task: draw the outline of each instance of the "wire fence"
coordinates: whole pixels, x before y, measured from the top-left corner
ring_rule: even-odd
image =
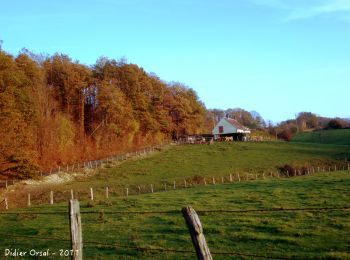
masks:
[[[235,173],[219,177],[217,176],[213,177],[196,175],[178,178],[165,179],[149,184],[139,184],[125,185],[119,184],[115,186],[106,183],[105,187],[89,188],[77,188],[69,190],[45,190],[35,191],[32,193],[19,190],[14,193],[9,193],[8,199],[5,194],[5,201],[0,202],[0,210],[10,207],[21,207],[37,205],[45,205],[68,201],[69,200],[77,197],[80,201],[101,202],[108,203],[110,197],[128,198],[130,196],[163,192],[172,190],[194,188],[200,186],[213,185],[229,183],[238,183],[269,179],[280,179],[304,176],[327,172],[344,171],[350,172],[350,164],[336,165],[325,167],[318,166],[308,167],[304,167],[301,169],[293,169],[293,172],[283,169],[283,171],[273,171],[258,173]],[[10,202],[11,196],[16,203]],[[74,182],[80,182],[78,180]]]
[[[55,174],[59,174],[63,172],[68,173],[75,173],[90,170],[94,170],[105,166],[111,164],[122,162],[126,160],[141,156],[145,156],[146,155],[160,150],[172,142],[166,142],[159,145],[153,146],[144,147],[140,149],[134,150],[121,154],[111,156],[98,160],[91,160],[87,161],[79,162],[72,164],[62,165],[55,168],[52,168],[48,171],[36,171],[37,177],[44,177],[49,176]],[[5,180],[0,180],[0,188],[7,188],[12,185],[23,180],[18,179],[14,178],[10,178]]]
[[[225,209],[205,210],[197,210],[197,213],[202,214],[210,214],[233,213],[237,214],[250,213],[257,213],[259,214],[279,212],[304,211],[308,212],[311,211],[315,212],[338,211],[345,211],[350,210],[350,205],[343,205],[345,206],[334,207],[292,208],[275,208],[253,209],[233,209],[229,210]],[[165,248],[152,245],[146,246],[129,245],[115,242],[111,243],[96,241],[84,240],[84,247],[99,247],[119,249],[126,249],[139,252],[149,252],[179,254],[186,254],[194,256],[197,253],[193,250],[186,250],[170,248]],[[235,256],[270,259],[304,259],[305,256],[300,256],[296,255],[290,256],[285,256],[281,251],[279,256],[274,252],[270,252],[266,255],[262,254],[256,254],[247,252],[229,251],[214,251],[210,251],[212,255]],[[47,237],[32,235],[18,235],[11,233],[0,233],[0,237],[5,238],[13,238],[33,241],[38,240],[52,241],[70,243],[72,240],[55,237]],[[103,214],[113,214],[126,215],[137,214],[147,215],[152,214],[156,215],[165,214],[175,214],[180,216],[183,213],[179,210],[173,209],[175,210],[161,211],[104,211]],[[1,212],[0,214],[7,214],[9,215],[14,214],[18,215],[23,214],[48,215],[53,215],[62,214],[69,215],[68,211],[54,211],[50,212],[30,211],[16,211],[12,212]],[[100,211],[81,211],[81,215],[90,214],[100,214]],[[205,235],[209,236],[212,234],[208,233]]]

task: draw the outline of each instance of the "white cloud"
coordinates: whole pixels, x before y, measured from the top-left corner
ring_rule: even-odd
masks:
[[[263,6],[284,10],[288,13],[285,19],[287,21],[303,19],[308,19],[319,16],[326,15],[333,15],[335,18],[344,20],[344,15],[349,18],[350,14],[350,0],[294,0],[250,0],[252,3]]]

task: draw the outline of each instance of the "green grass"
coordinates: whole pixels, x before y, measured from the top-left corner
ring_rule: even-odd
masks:
[[[294,136],[292,140],[293,142],[314,143],[330,144],[345,145],[350,145],[350,129],[341,129],[337,130],[325,130],[313,132],[301,133]]]
[[[127,186],[130,194],[138,193],[138,185],[142,192],[151,190],[149,185],[153,184],[155,190],[164,189],[164,183],[167,183],[167,187],[172,186],[174,179],[178,185],[184,185],[184,178],[190,185],[198,181],[203,182],[204,176],[208,182],[212,182],[212,177],[216,177],[216,182],[220,182],[223,175],[226,181],[232,173],[236,179],[238,173],[242,175],[246,173],[262,175],[263,172],[268,173],[277,171],[279,167],[289,164],[295,167],[310,166],[326,166],[343,165],[350,160],[350,147],[344,146],[313,144],[277,142],[248,143],[236,142],[229,143],[216,143],[212,145],[195,145],[173,146],[142,159],[129,160],[117,165],[109,164],[106,168],[98,170],[97,174],[92,177],[81,176],[73,182],[57,185],[42,185],[38,187],[22,187],[15,193],[10,194],[12,202],[16,202],[20,206],[25,206],[27,201],[26,197],[29,191],[32,195],[33,204],[47,203],[50,189],[54,191],[56,201],[64,201],[70,197],[70,189],[73,189],[78,198],[85,199],[89,196],[90,186],[98,193],[103,193],[104,188],[108,185],[112,194],[125,194]]]
[[[196,211],[226,209],[237,210],[275,208],[340,207],[350,205],[350,172],[344,171],[289,178],[261,180],[212,185],[132,196],[127,198],[112,196],[107,202],[101,194],[97,194],[97,200],[93,203],[81,202],[83,233],[83,239],[86,243],[84,249],[85,259],[194,259],[194,254],[154,252],[144,252],[119,248],[111,248],[88,244],[88,240],[106,244],[117,244],[133,246],[170,248],[181,250],[193,250],[189,234],[180,212],[168,214],[107,214],[114,211],[158,211],[179,210],[186,205],[192,205]],[[301,211],[297,212],[239,213],[199,213],[209,247],[212,252],[236,252],[274,257],[290,257],[299,259],[316,258],[350,259],[350,211],[330,211],[314,212]],[[0,214],[0,253],[6,248],[17,248],[23,250],[34,248],[40,250],[48,248],[52,251],[69,248],[69,243],[62,241],[52,241],[14,237],[13,236],[31,236],[49,238],[69,239],[69,225],[67,213],[46,215],[35,214],[35,212],[67,212],[67,203],[62,203],[52,206],[39,206],[28,209],[10,210],[18,214],[4,215]],[[229,256],[215,255],[214,259],[227,259]],[[97,214],[88,214],[87,211],[93,211]],[[184,149],[179,147],[174,149]]]

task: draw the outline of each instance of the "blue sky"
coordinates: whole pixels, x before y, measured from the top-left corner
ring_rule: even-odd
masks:
[[[294,117],[297,112],[309,111],[325,116],[350,117],[349,103],[350,85],[350,0],[175,0],[52,0],[48,1],[30,0],[0,0],[0,38],[3,42],[3,49],[15,55],[24,47],[37,53],[53,53],[58,52],[67,54],[73,59],[85,64],[92,65],[101,54],[111,58],[127,57],[128,62],[136,63],[147,71],[156,73],[164,81],[179,81],[196,90],[200,98],[208,108],[230,108],[239,107],[249,110],[256,110],[266,119],[278,121]]]

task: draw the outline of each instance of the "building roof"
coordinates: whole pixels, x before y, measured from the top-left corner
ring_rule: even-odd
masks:
[[[229,118],[225,118],[225,120],[237,129],[246,130],[250,130],[250,129],[244,126],[234,119]]]

